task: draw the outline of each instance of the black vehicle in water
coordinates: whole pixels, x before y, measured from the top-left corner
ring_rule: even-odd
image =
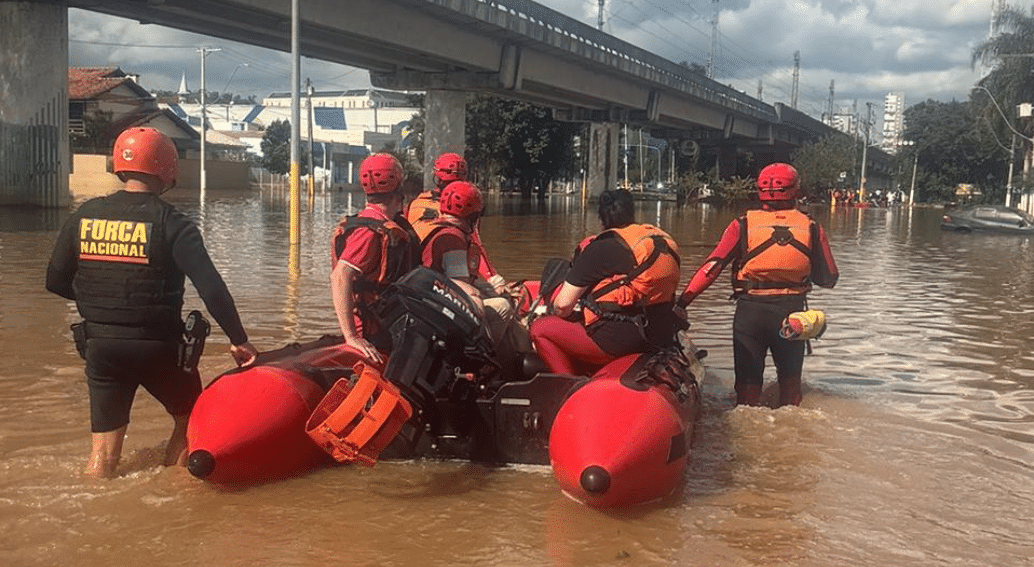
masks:
[[[1034,216],[1024,211],[1011,207],[1000,205],[975,205],[946,211],[942,218],[941,228],[961,232],[981,231],[1024,234],[1034,234]]]

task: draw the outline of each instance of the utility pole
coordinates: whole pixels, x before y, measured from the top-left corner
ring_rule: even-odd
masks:
[[[604,23],[604,8],[605,0],[598,0],[598,18],[597,22],[598,30],[602,31]]]
[[[834,84],[834,80],[831,80],[829,90],[828,110],[827,113],[829,119],[828,124],[832,125],[834,121],[833,115],[834,109],[834,97],[835,91]]]
[[[713,17],[711,23],[711,38],[710,49],[707,62],[706,73],[707,77],[713,79],[714,77],[717,55],[719,47],[719,19],[720,9],[719,0],[712,0],[713,10]]]
[[[624,165],[624,186],[626,190],[629,189],[628,172],[628,147],[629,149],[628,133],[627,122],[624,126],[624,157],[623,161]]]
[[[794,52],[794,65],[791,100],[791,106],[793,109],[797,109],[798,101],[799,74],[800,70],[800,50]]]
[[[872,102],[867,103],[867,114],[865,124],[865,139],[863,148],[860,179],[859,190],[859,196],[858,203],[865,203],[866,176],[867,158],[867,150],[869,145],[870,135],[870,125],[872,110]]]
[[[1006,188],[1005,205],[1007,207],[1011,206],[1011,198],[1013,183],[1014,164],[1015,156],[1016,135],[1013,134],[1010,147],[1010,154],[1008,172],[1008,176]]]
[[[201,116],[200,157],[199,183],[200,195],[200,202],[205,202],[206,184],[206,133],[207,125],[206,102],[206,83],[205,60],[209,53],[221,51],[220,48],[201,47],[197,50],[201,55],[201,87],[200,94]]]
[[[919,151],[917,147],[916,149],[914,161],[913,170],[909,195],[909,205],[914,207],[914,198],[916,177]]]
[[[764,99],[762,97],[763,93],[763,83],[761,79],[758,80],[757,91],[757,96],[756,98],[760,101]]]
[[[291,121],[290,168],[289,241],[292,251],[297,252],[300,247],[300,100],[299,92],[300,88],[300,0],[291,0],[291,48],[292,60],[291,83]],[[290,256],[290,268],[292,273],[296,271],[297,253]]]
[[[307,182],[309,201],[311,211],[315,193],[313,154],[313,132],[314,112],[312,104],[312,96],[314,93],[314,89],[309,78],[306,79],[308,138],[308,184]]]

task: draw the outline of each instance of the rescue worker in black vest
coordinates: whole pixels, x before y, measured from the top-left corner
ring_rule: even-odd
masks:
[[[732,221],[727,227],[720,241],[687,285],[679,300],[680,305],[687,306],[715,281],[725,266],[732,262],[734,296],[737,300],[733,328],[736,404],[761,406],[766,353],[770,350],[776,368],[779,390],[779,405],[800,405],[802,398],[801,381],[806,342],[789,340],[780,336],[779,331],[788,314],[806,310],[806,294],[816,285],[832,289],[839,275],[824,229],[795,207],[800,190],[800,179],[796,169],[785,163],[774,163],[760,170],[757,182],[762,207]]]
[[[372,361],[382,364],[391,347],[390,338],[371,308],[381,292],[419,264],[419,242],[409,223],[403,216],[404,198],[402,186],[404,172],[400,162],[389,153],[377,153],[366,158],[360,166],[359,179],[367,200],[365,208],[357,215],[343,219],[335,229],[331,239],[332,271],[330,276],[333,301],[340,329],[347,344]]]
[[[630,193],[623,190],[607,190],[600,194],[598,213],[604,231],[583,241],[578,247],[565,280],[552,300],[551,314],[533,320],[530,330],[532,341],[540,357],[552,372],[590,376],[608,363],[624,355],[648,352],[675,345],[681,321],[673,309],[680,276],[677,243],[664,231],[654,226],[635,223],[634,202]],[[580,316],[574,309],[579,303],[582,307]]]
[[[180,350],[185,336],[181,315],[186,277],[190,278],[203,303],[231,341],[230,353],[239,366],[252,363],[257,353],[243,327],[232,296],[209,257],[196,224],[158,197],[176,184],[178,157],[172,140],[152,128],[131,128],[121,133],[114,146],[114,171],[124,183],[124,189],[108,196],[89,200],[70,216],[60,232],[47,269],[46,286],[49,291],[75,302],[85,323],[76,327],[77,346],[84,358],[91,410],[92,450],[84,471],[86,475],[106,478],[115,476],[136,390],[141,385],[159,401],[174,419],[174,428],[165,450],[165,466],[186,464],[186,423],[203,386],[196,369],[184,370]]]

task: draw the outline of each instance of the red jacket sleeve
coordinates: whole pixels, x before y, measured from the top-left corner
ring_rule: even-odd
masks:
[[[811,260],[812,266],[811,275],[811,279],[814,284],[821,287],[830,288],[834,287],[837,282],[839,277],[839,273],[829,245],[827,237],[825,232],[821,225],[815,223],[816,231],[816,236],[815,241],[817,245],[813,247]]]
[[[687,304],[691,302],[714,282],[728,263],[734,259],[739,253],[740,223],[737,218],[729,224],[725,230],[720,241],[688,283],[680,298],[680,303]]]

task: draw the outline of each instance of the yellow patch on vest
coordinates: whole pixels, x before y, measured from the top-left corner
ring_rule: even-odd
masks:
[[[85,218],[80,220],[79,231],[79,256],[81,260],[87,260],[145,264],[149,263],[148,253],[151,229],[151,222],[104,219],[89,219]]]

